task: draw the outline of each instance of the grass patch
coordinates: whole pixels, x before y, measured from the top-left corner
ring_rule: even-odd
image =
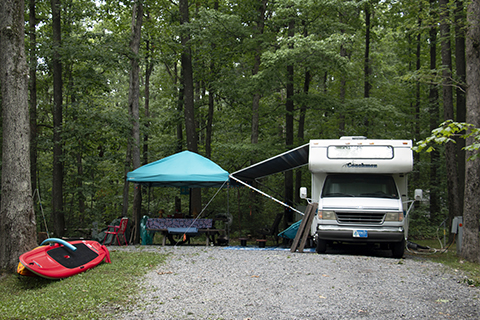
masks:
[[[456,244],[454,243],[445,250],[440,249],[440,245],[438,240],[421,239],[423,240],[412,240],[412,242],[425,246],[432,248],[437,248],[435,252],[433,251],[429,252],[425,252],[417,254],[418,255],[426,258],[432,261],[437,262],[450,267],[457,270],[460,270],[465,273],[465,277],[463,281],[469,285],[480,286],[480,265],[463,260],[457,253],[456,248]]]
[[[106,319],[106,310],[113,310],[112,306],[129,306],[129,296],[138,293],[139,287],[136,278],[144,274],[149,270],[165,261],[167,255],[153,252],[138,252],[116,251],[112,250],[110,253],[112,264],[102,263],[96,267],[80,274],[60,280],[51,280],[39,277],[25,277],[14,274],[9,274],[0,279],[0,319]]]

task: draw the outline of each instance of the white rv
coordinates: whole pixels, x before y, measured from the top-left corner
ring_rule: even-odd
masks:
[[[408,234],[408,218],[406,214],[407,200],[407,175],[413,168],[412,142],[408,140],[371,140],[364,137],[344,137],[334,140],[311,140],[309,144],[309,158],[308,163],[312,176],[311,202],[318,202],[318,209],[311,226],[311,234],[314,238],[317,253],[325,253],[328,244],[335,242],[364,242],[379,243],[389,247],[392,251],[394,257],[402,257],[404,253],[405,241]],[[301,188],[301,197],[306,199],[306,188]]]
[[[412,140],[376,140],[363,137],[343,137],[339,139],[312,140],[306,144],[230,174],[230,178],[256,191],[302,215],[302,212],[284,203],[253,187],[249,183],[266,176],[300,167],[308,164],[312,177],[311,199],[307,199],[307,188],[301,188],[300,197],[312,203],[318,203],[318,208],[311,225],[310,235],[314,238],[317,253],[325,253],[328,244],[345,242],[368,243],[378,243],[391,249],[395,258],[403,255],[408,232],[408,218],[407,203],[412,202],[407,200],[407,173],[413,170]],[[421,190],[415,190],[415,200],[421,200]]]

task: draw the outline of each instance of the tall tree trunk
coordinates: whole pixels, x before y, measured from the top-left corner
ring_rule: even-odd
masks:
[[[466,88],[465,79],[466,75],[465,56],[465,18],[464,4],[463,0],[456,0],[455,17],[455,54],[457,83],[456,88],[456,121],[461,122],[466,122],[466,100],[465,96]],[[457,145],[458,181],[459,189],[459,201],[462,205],[464,200],[465,170],[465,139],[456,139]],[[463,205],[460,206],[463,215]]]
[[[81,141],[79,144],[79,150],[76,154],[77,168],[77,177],[76,181],[78,192],[77,190],[78,198],[78,210],[80,214],[80,221],[82,222],[84,221],[85,209],[86,208],[85,203],[86,199],[85,195],[83,191],[83,177],[84,171],[82,157],[82,153],[81,151],[83,147],[83,143]]]
[[[251,138],[251,144],[258,144],[259,130],[259,107],[261,95],[258,91],[253,94],[252,105],[252,115]],[[266,6],[268,0],[258,0],[257,15],[257,19],[255,28],[255,32],[252,36],[256,38],[264,33],[265,21]],[[255,76],[259,71],[261,62],[261,58],[262,50],[260,42],[255,49],[254,65],[252,71],[252,75]]]
[[[365,41],[364,64],[364,98],[370,98],[370,91],[372,86],[371,83],[371,76],[370,53],[370,49],[371,35],[370,37],[371,29],[371,7],[369,2],[366,2],[365,7]]]
[[[370,55],[371,33],[371,22],[372,10],[373,6],[367,1],[365,4],[365,41],[364,64],[364,98],[370,98],[370,93],[372,86],[371,82],[372,80],[371,74],[372,72],[371,68]],[[369,131],[370,120],[367,111],[364,116],[364,135],[368,137]]]
[[[213,126],[213,122],[215,97],[214,88],[212,84],[211,85],[212,80],[210,80],[208,84],[208,109],[206,129],[205,145],[205,149],[206,157],[211,159],[212,155],[212,150],[211,146],[212,142]],[[212,58],[210,65],[210,73],[213,75],[217,74],[215,63]],[[214,0],[214,10],[218,12],[219,4],[218,0]],[[212,49],[215,49],[215,44],[212,44]]]
[[[292,148],[294,143],[294,69],[293,63],[286,66],[287,67],[286,96],[286,113],[285,118],[286,128],[285,142],[287,150]],[[293,170],[289,170],[285,172],[284,196],[286,203],[291,206],[293,205],[293,195],[294,191]],[[288,26],[288,37],[293,37],[295,33],[295,21],[292,17]],[[293,222],[293,212],[286,208],[286,214],[284,218],[285,225],[289,222]],[[294,47],[290,45],[290,50]]]
[[[0,81],[2,101],[2,114],[3,118],[2,131],[2,162],[0,220],[0,269],[5,269],[13,272],[18,263],[18,258],[20,254],[32,249],[36,246],[36,236],[35,213],[33,207],[32,194],[30,178],[30,142],[28,92],[27,76],[28,72],[25,52],[24,35],[24,0],[14,0],[16,1],[0,1]]]
[[[194,96],[194,91],[193,72],[191,52],[189,41],[190,39],[190,35],[183,32],[181,36],[182,49],[181,62],[183,72],[184,104],[185,127],[187,144],[187,150],[194,152],[198,152],[196,128],[195,123]],[[189,9],[188,0],[179,0],[180,20],[180,24],[184,25],[189,23]]]
[[[298,130],[297,136],[300,144],[304,144],[304,130],[306,113],[307,107],[307,103],[302,103],[300,110]],[[305,73],[303,92],[305,99],[308,94],[312,77],[310,71],[306,70]],[[296,190],[299,190],[302,185],[302,172],[301,168],[296,170],[295,180]],[[295,203],[300,203],[300,197],[299,192],[295,192]]]
[[[207,121],[206,128],[205,149],[206,157],[210,159],[211,159],[212,155],[212,150],[211,146],[212,142],[213,118],[214,114],[214,88],[210,85],[208,96],[208,108]],[[215,70],[215,65],[212,63],[210,66],[210,70],[213,71]],[[213,74],[215,74],[214,71]]]
[[[140,135],[139,102],[140,97],[139,56],[139,52],[141,37],[141,31],[143,20],[143,5],[142,0],[138,0],[134,4],[132,10],[132,16],[131,35],[130,48],[132,55],[130,62],[131,64],[129,90],[128,107],[132,126],[131,151],[133,170],[137,169],[140,165]],[[133,243],[140,243],[141,199],[141,185],[136,185],[134,188],[133,211],[134,226]]]
[[[450,18],[448,6],[448,0],[439,0],[440,10],[441,55],[443,68],[442,73],[443,82],[442,83],[444,120],[454,120],[453,90],[452,75],[451,43],[450,38]],[[455,143],[451,142],[447,142],[445,150],[445,157],[447,174],[448,210],[448,226],[451,226],[451,222],[455,216],[460,216],[462,211],[460,207],[458,187],[457,159],[456,154],[457,152]]]
[[[63,123],[63,95],[62,64],[60,50],[61,52],[61,1],[57,0],[51,0],[52,18],[53,44],[53,57],[52,61],[53,71],[53,87],[54,95],[53,118],[53,168],[52,199],[52,218],[54,226],[54,232],[57,237],[63,237],[65,230],[65,217],[63,205],[63,169],[64,171],[62,156],[63,158],[63,144],[61,135]]]
[[[480,128],[480,106],[478,102],[480,101],[480,0],[471,0],[468,6],[467,13],[466,59],[466,81],[467,85],[466,104],[466,121]],[[480,159],[466,162],[465,200],[464,203],[463,236],[461,256],[467,260],[476,263],[480,263],[479,231],[480,208]],[[466,145],[470,145],[475,142],[473,138],[469,138]],[[466,156],[470,156],[473,154],[469,151]]]
[[[148,152],[149,146],[149,135],[148,131],[150,120],[150,111],[149,107],[150,103],[150,78],[154,68],[154,63],[151,57],[153,53],[153,49],[151,45],[150,40],[146,40],[146,52],[147,56],[145,60],[146,60],[145,78],[145,109],[144,113],[146,118],[145,125],[147,132],[144,133],[143,137],[143,164],[147,164],[149,160]],[[148,20],[149,18],[148,14],[147,16]]]
[[[30,120],[30,149],[31,173],[32,193],[37,189],[37,106],[37,81],[36,72],[37,68],[36,31],[36,12],[35,7],[36,5],[35,0],[29,0],[29,36],[30,40],[29,63],[29,84],[28,82],[30,96],[29,100]]]
[[[345,106],[346,92],[346,75],[342,74],[340,77],[340,84],[339,95],[340,103]],[[339,114],[339,135],[342,136],[345,134],[345,113],[344,111]],[[347,56],[347,52],[344,46],[342,45],[341,44],[340,51],[340,55],[341,57],[345,57]]]
[[[183,113],[184,98],[183,77],[183,69],[181,69],[180,74],[180,79],[178,76],[178,70],[176,62],[174,66],[175,79],[175,83],[178,88],[179,86],[178,93],[177,113],[176,138],[176,153],[183,151],[183,123],[184,115],[183,117],[184,111]]]
[[[122,196],[123,196],[122,209],[122,216],[126,217],[128,215],[129,199],[129,183],[127,180],[127,175],[129,171],[130,173],[131,167],[131,162],[132,164],[131,155],[132,143],[129,142],[127,145],[127,149],[125,158],[124,167],[124,179],[125,183],[124,184]]]
[[[346,93],[346,87],[347,83],[346,81],[347,77],[345,73],[341,73],[340,77],[339,100],[343,107],[345,105]],[[345,133],[345,111],[342,107],[343,111],[339,113],[338,118],[339,118],[338,129],[339,136],[343,136]],[[349,57],[350,55],[347,51],[347,50],[343,44],[340,44],[340,56],[343,57]],[[345,14],[341,13],[340,12],[339,21],[342,25],[344,18]],[[345,33],[345,30],[341,29],[340,31],[342,35],[343,34]]]
[[[415,119],[414,129],[415,135],[415,141],[421,141],[420,132],[421,128],[420,123],[420,117],[421,95],[421,83],[417,81],[415,91],[415,105],[414,109]],[[421,33],[419,32],[416,38],[416,66],[415,71],[419,72],[421,68]],[[420,179],[420,171],[415,169],[413,178],[415,183],[418,183]],[[420,154],[414,151],[414,162],[417,164],[420,159]],[[422,21],[420,17],[418,20],[418,24],[419,30],[422,25]]]
[[[439,152],[435,150],[430,153],[430,217],[433,222],[435,217],[440,211],[439,196],[438,191],[439,191],[438,187],[439,183],[438,178],[437,169],[439,165]],[[429,103],[430,125],[430,131],[438,127],[439,122],[438,89],[436,85],[432,83],[429,90]],[[437,41],[437,28],[432,26],[429,32],[430,54],[430,68],[432,71],[436,70],[436,61],[437,55],[436,51]],[[433,21],[437,21],[434,5],[436,4],[436,0],[430,0],[432,16]]]
[[[185,130],[186,134],[187,148],[190,151],[198,153],[197,135],[196,130],[195,119],[194,90],[193,71],[191,50],[189,42],[190,40],[190,35],[184,32],[181,36],[182,50],[181,58],[182,72],[183,73],[184,103]],[[195,215],[200,213],[202,208],[201,197],[201,189],[196,188],[191,190],[190,199],[190,213]],[[188,0],[179,0],[180,24],[184,25],[189,23],[189,9]]]

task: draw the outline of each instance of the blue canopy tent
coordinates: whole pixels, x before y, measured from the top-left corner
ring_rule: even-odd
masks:
[[[148,198],[148,208],[150,205],[150,187],[198,188],[220,188],[229,186],[229,173],[212,161],[196,153],[188,151],[181,152],[142,166],[131,172],[127,173],[127,181],[147,187],[149,187]],[[229,211],[227,203],[227,212]]]
[[[188,151],[181,152],[142,166],[131,172],[127,173],[127,181],[149,187],[159,187],[197,188],[204,188],[213,187],[215,188],[228,187],[229,183],[229,173],[212,161],[196,153]],[[150,205],[150,191],[148,197],[149,197],[148,206]]]
[[[184,151],[142,166],[127,174],[127,181],[151,187],[186,187],[191,188],[218,187],[227,186],[229,181],[229,173],[212,161],[196,153],[188,151]]]

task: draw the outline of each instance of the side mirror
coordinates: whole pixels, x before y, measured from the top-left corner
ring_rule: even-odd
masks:
[[[417,201],[422,201],[423,199],[423,190],[421,189],[415,189],[414,194],[414,199]]]
[[[305,187],[301,187],[300,190],[300,198],[303,199],[307,199],[307,188]]]

